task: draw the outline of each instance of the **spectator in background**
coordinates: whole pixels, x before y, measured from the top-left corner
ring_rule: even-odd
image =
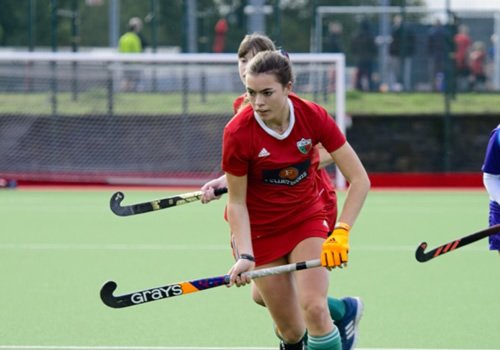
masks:
[[[431,81],[433,85],[433,91],[442,91],[442,83],[444,79],[444,69],[446,54],[446,46],[445,42],[446,38],[446,33],[444,28],[440,20],[437,18],[433,26],[429,31],[428,36],[428,52],[431,60],[430,64],[431,68]]]
[[[120,37],[118,45],[118,49],[120,53],[142,53],[143,49],[140,36],[139,35],[142,29],[142,23],[141,19],[137,17],[134,17],[129,20],[128,31]],[[121,91],[136,91],[139,83],[140,77],[140,71],[129,67],[124,68],[124,76],[121,83]]]
[[[336,22],[333,22],[329,23],[328,29],[327,40],[327,49],[326,51],[330,53],[342,53],[343,51],[341,37],[343,31],[343,27],[341,23],[334,21]]]
[[[145,38],[142,31],[143,25],[143,23],[141,19],[137,17],[134,17],[130,19],[128,24],[130,29],[131,27],[135,28],[135,32],[138,37],[139,37],[141,44],[141,51],[144,52],[149,44]]]
[[[458,91],[466,91],[468,88],[468,81],[470,72],[469,68],[468,57],[472,42],[468,34],[468,26],[461,24],[458,28],[458,33],[455,35],[454,40],[456,51],[456,71],[458,82]]]
[[[482,168],[484,185],[489,195],[489,225],[490,227],[500,223],[500,125],[499,125],[491,132]],[[490,236],[489,237],[489,246],[490,250],[497,250],[500,254],[500,234],[495,234]]]
[[[141,53],[143,50],[141,39],[139,34],[142,30],[142,23],[141,19],[137,17],[134,17],[129,20],[128,27],[128,31],[120,37],[119,44],[119,53]]]
[[[495,72],[495,46],[498,39],[497,35],[496,34],[492,34],[490,38],[491,43],[487,51],[486,69],[485,69],[487,78],[488,77],[490,77],[494,76]]]
[[[470,86],[470,90],[478,92],[484,91],[486,80],[485,65],[487,56],[484,43],[480,41],[477,41],[472,45],[472,49],[469,56],[469,64],[471,76]]]
[[[343,31],[343,27],[341,23],[334,21],[336,22],[330,22],[328,27],[327,42],[327,46],[326,51],[330,53],[342,53],[343,51],[341,36]],[[329,75],[330,75],[328,90],[330,92],[334,92],[336,89],[335,83],[336,81],[336,70],[335,68],[330,71]]]
[[[403,22],[402,16],[396,15],[393,20],[393,26],[391,36],[391,42],[389,47],[390,61],[390,66],[392,67],[389,71],[389,86],[392,91],[401,91],[403,86],[408,91],[411,87],[411,75],[412,57],[415,51],[415,33],[407,26]]]
[[[212,51],[215,53],[222,53],[224,52],[225,44],[225,37],[228,30],[228,27],[227,22],[224,18],[220,18],[217,22],[215,26],[215,37]]]
[[[351,50],[356,60],[356,64],[357,70],[355,80],[355,89],[362,91],[374,91],[373,74],[375,59],[377,53],[377,49],[374,36],[371,32],[369,23],[366,19],[362,19],[359,30],[354,33],[351,44]]]
[[[488,51],[488,56],[490,60],[491,61],[493,62],[494,61],[495,53],[495,45],[498,39],[497,35],[496,34],[492,34],[490,38],[491,42],[491,45]]]

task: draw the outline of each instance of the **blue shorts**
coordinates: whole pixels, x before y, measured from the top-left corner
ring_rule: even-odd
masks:
[[[493,201],[490,201],[489,225],[490,226],[492,226],[500,223],[500,205]],[[489,240],[490,250],[500,250],[500,233],[496,234],[494,234],[489,236]]]

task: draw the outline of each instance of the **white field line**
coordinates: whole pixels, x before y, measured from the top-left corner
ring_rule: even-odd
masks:
[[[32,345],[34,346],[18,345],[0,345],[0,349],[11,350],[273,350],[277,348],[273,347],[159,347],[137,346],[42,346]],[[357,350],[472,350],[470,349],[446,349],[442,348],[438,349],[434,349],[392,348],[360,348]],[[476,350],[500,350],[500,349],[473,349]]]
[[[73,243],[69,244],[49,243],[0,243],[0,250],[117,250],[121,251],[132,250],[142,250],[146,251],[157,250],[164,250],[168,251],[175,250],[225,250],[230,249],[230,245],[221,245],[209,244],[205,245],[171,244],[166,245],[164,244],[89,244],[85,243],[79,244]]]
[[[177,244],[92,244],[84,243],[80,244],[74,243],[69,244],[53,243],[0,243],[0,250],[89,250],[98,251],[103,250],[107,251],[111,250],[122,251],[176,251],[183,250],[187,251],[198,250],[210,251],[226,250],[230,249],[229,244],[215,244],[199,245]],[[368,252],[372,251],[377,252],[414,252],[419,244],[417,243],[411,246],[407,245],[403,246],[377,245],[351,245],[351,250],[355,251]],[[488,249],[487,245],[479,244],[460,250],[464,252],[482,252]],[[429,249],[434,249],[433,243],[429,243]],[[442,242],[435,244],[444,244]]]

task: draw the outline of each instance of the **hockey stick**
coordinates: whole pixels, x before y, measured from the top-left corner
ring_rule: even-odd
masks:
[[[123,192],[117,192],[113,194],[110,200],[110,207],[114,214],[121,216],[127,216],[140,214],[163,209],[180,205],[200,200],[202,195],[202,191],[198,191],[194,192],[191,192],[145,202],[123,206],[120,205],[125,196]],[[227,187],[215,189],[214,194],[217,196],[227,193]]]
[[[201,291],[220,286],[229,284],[229,275],[214,277],[171,284],[160,287],[143,290],[114,297],[113,292],[117,289],[117,284],[113,281],[106,282],[102,287],[100,293],[101,300],[108,306],[112,308],[123,308],[154,301]],[[244,274],[254,279],[279,274],[312,268],[320,267],[321,263],[320,259],[284,265],[246,272]]]
[[[423,252],[427,247],[427,242],[422,242],[417,249],[415,255],[417,260],[422,263],[437,257],[441,255],[472,243],[482,239],[486,237],[500,232],[500,224],[498,224],[481,231],[462,237],[450,242],[437,247],[427,252]]]

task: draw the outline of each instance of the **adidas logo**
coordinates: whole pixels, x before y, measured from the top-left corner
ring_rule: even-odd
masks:
[[[346,339],[348,339],[352,338],[355,334],[355,326],[354,321],[350,321],[346,326],[345,329]]]
[[[264,148],[263,148],[258,155],[258,157],[265,157],[270,155],[270,153]]]

